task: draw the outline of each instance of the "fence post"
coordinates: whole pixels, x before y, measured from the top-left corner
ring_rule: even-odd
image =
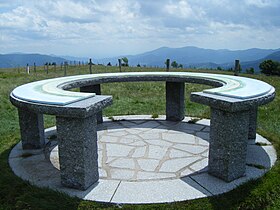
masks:
[[[121,59],[118,59],[119,64],[119,68],[120,72],[122,72],[121,67]]]
[[[35,61],[33,67],[34,73],[36,73],[36,65]]]
[[[29,64],[27,62],[26,69],[26,73],[29,74],[30,74]]]
[[[239,74],[240,68],[240,64],[239,60],[235,60],[235,67],[234,72],[234,76],[238,76]]]
[[[47,63],[47,68],[46,66],[47,70],[47,75],[48,73],[49,67],[49,63]]]
[[[89,66],[90,74],[92,74],[92,68],[93,62],[92,64],[92,59],[90,57],[89,62]]]
[[[68,75],[67,74],[67,70],[66,68],[67,66],[67,62],[65,60],[64,65],[64,76]]]
[[[170,59],[167,59],[166,62],[166,71],[169,72],[170,66]]]

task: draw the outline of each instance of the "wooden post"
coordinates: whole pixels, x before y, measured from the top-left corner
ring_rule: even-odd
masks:
[[[33,67],[34,73],[36,73],[36,65],[35,61]]]
[[[92,59],[90,57],[89,62],[89,66],[90,74],[92,74],[92,68],[93,62],[92,64]]]
[[[119,68],[120,72],[122,72],[121,67],[121,59],[118,59],[119,64]]]
[[[166,62],[166,71],[169,72],[170,66],[170,59],[167,59]]]
[[[64,76],[68,75],[67,74],[66,68],[67,64],[66,60],[64,63]]]
[[[239,75],[240,67],[240,65],[239,60],[235,60],[235,64],[234,75],[237,76]]]
[[[63,62],[61,62],[61,72],[63,68]]]
[[[47,63],[47,68],[46,66],[47,72],[48,75],[49,66],[49,63]]]
[[[29,74],[30,72],[29,64],[27,64],[26,67],[26,73]]]

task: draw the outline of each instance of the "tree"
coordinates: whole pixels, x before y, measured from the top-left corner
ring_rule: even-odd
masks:
[[[106,65],[108,66],[112,66],[110,62]]]
[[[246,73],[249,74],[254,74],[254,68],[252,67],[248,68],[250,69],[246,69]]]
[[[138,62],[137,67],[141,67],[141,66]]]
[[[180,64],[179,63],[178,68],[183,68],[183,66],[184,65]]]
[[[217,70],[221,70],[219,71],[223,70],[222,67],[218,66],[217,69]]]
[[[261,69],[261,73],[263,73],[267,75],[280,75],[280,69],[279,65],[280,66],[279,62],[271,60],[266,60],[261,63],[260,62],[259,68]]]
[[[175,61],[174,60],[171,64],[172,67],[174,68],[178,68],[178,63]]]
[[[124,62],[124,66],[129,66],[128,63],[128,58],[127,57],[123,57],[122,60]]]

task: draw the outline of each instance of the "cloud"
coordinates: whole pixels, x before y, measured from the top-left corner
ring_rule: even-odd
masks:
[[[177,47],[189,45],[212,48],[229,48],[240,49],[247,47],[278,48],[277,43],[280,43],[280,38],[276,35],[279,31],[280,21],[280,2],[276,0],[206,0],[202,1],[192,0],[163,0],[159,1],[139,0],[45,0],[38,1],[34,0],[25,1],[15,0],[1,0],[0,7],[0,41],[2,53],[9,52],[31,50],[44,53],[56,53],[86,56],[93,54],[100,57],[115,55],[137,53],[163,46]]]

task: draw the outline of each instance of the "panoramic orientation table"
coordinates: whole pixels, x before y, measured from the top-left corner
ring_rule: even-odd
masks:
[[[210,106],[211,110],[210,139],[208,173],[229,182],[243,176],[245,172],[246,162],[247,140],[256,138],[257,113],[258,106],[268,103],[275,98],[275,88],[264,82],[249,78],[215,74],[180,72],[132,72],[130,73],[113,73],[82,75],[50,79],[29,83],[15,88],[10,95],[10,100],[18,109],[22,145],[23,149],[39,149],[45,146],[43,114],[55,115],[56,119],[61,179],[62,185],[83,190],[99,180],[97,156],[97,133],[96,129],[97,123],[102,123],[102,109],[112,104],[112,96],[101,95],[101,84],[105,83],[120,82],[161,81],[166,82],[166,120],[175,121],[182,121],[185,116],[185,83],[207,84],[215,88],[192,93],[190,99],[195,102]],[[80,92],[69,91],[74,88],[80,88]]]

